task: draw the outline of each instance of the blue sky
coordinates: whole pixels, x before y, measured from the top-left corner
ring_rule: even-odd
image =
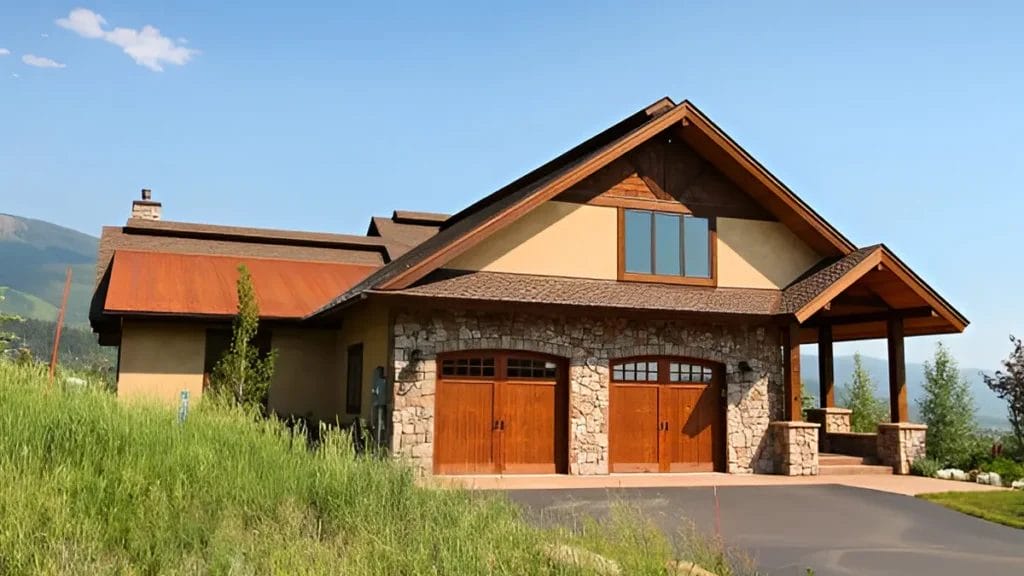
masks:
[[[169,219],[241,225],[362,233],[370,215],[401,209],[454,211],[663,95],[691,100],[858,245],[885,242],[973,321],[965,335],[944,338],[965,366],[993,368],[1009,350],[1008,333],[1024,334],[1024,307],[1018,299],[1024,268],[1019,265],[1024,154],[1024,33],[1024,8],[1017,3],[875,2],[456,3],[306,2],[300,7],[258,2],[175,1],[4,2],[0,16],[0,141],[0,211],[41,218],[97,235],[101,225],[122,223],[139,188],[151,187]],[[907,343],[910,361],[930,356],[934,340],[918,338]],[[884,345],[856,346],[884,357]]]

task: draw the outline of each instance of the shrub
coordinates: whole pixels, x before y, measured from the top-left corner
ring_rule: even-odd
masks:
[[[985,472],[994,472],[999,474],[1000,478],[1004,485],[1008,485],[1017,480],[1024,478],[1024,464],[1019,463],[1004,457],[994,459],[989,462],[982,465],[980,469]]]
[[[914,475],[926,477],[935,477],[937,473],[942,467],[940,462],[931,458],[921,458],[913,462],[911,466],[911,473]]]

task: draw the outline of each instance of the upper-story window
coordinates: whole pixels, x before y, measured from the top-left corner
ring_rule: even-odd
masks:
[[[677,281],[709,284],[713,282],[712,237],[710,221],[706,218],[684,214],[632,209],[624,209],[621,237],[623,279],[666,281]]]

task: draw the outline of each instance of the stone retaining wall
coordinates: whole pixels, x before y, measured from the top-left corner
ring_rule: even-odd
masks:
[[[395,311],[394,320],[394,365],[395,375],[392,446],[395,452],[409,458],[422,472],[429,473],[432,468],[436,355],[448,352],[479,349],[525,350],[569,359],[570,421],[569,461],[571,474],[608,474],[608,448],[609,360],[641,355],[672,355],[712,361],[725,366],[727,471],[735,473],[769,473],[774,470],[768,422],[782,418],[782,367],[779,334],[774,327],[699,324],[687,322],[590,317],[440,310]]]

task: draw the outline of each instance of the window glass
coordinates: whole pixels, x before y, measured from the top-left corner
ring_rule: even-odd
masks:
[[[442,361],[442,375],[446,376],[485,377],[495,377],[495,359],[492,357],[475,357],[473,358],[466,358],[446,359]]]
[[[650,212],[633,210],[625,210],[625,217],[624,243],[625,247],[625,272],[647,274],[652,273],[652,259],[651,248],[652,220]]]
[[[684,259],[685,263],[685,276],[689,277],[710,278],[709,222],[706,218],[686,217],[683,219],[684,225],[684,238],[683,242],[685,249]]]
[[[681,272],[680,216],[676,214],[660,213],[654,213],[655,255],[654,274],[679,276]]]
[[[612,379],[617,381],[630,382],[656,382],[658,379],[658,368],[656,360],[648,362],[630,362],[613,365],[612,370]]]
[[[710,383],[713,379],[713,371],[710,367],[692,364],[675,362],[671,362],[669,368],[670,382],[703,383]]]
[[[557,364],[553,362],[543,360],[516,358],[509,358],[507,362],[506,375],[511,378],[555,379],[557,370]]]

